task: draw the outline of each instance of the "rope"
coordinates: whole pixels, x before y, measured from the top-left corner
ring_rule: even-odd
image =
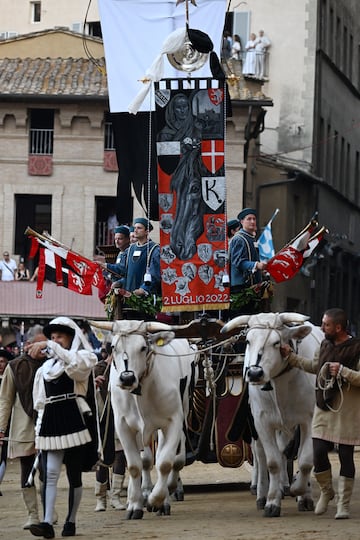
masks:
[[[341,375],[337,374],[337,376],[327,377],[329,362],[326,362],[321,368],[317,377],[317,384],[319,389],[323,391],[323,396],[325,401],[325,391],[331,389],[337,384],[340,395],[340,403],[337,409],[333,409],[328,403],[327,406],[332,412],[337,413],[341,410],[343,404],[344,396],[343,397],[342,380]]]
[[[216,418],[216,384],[214,375],[214,371],[212,365],[212,361],[210,355],[206,355],[203,361],[202,360],[202,365],[204,369],[204,378],[209,388],[212,395],[212,399],[213,411],[209,442],[209,446],[211,451],[215,450],[214,449],[213,435],[215,430]]]
[[[211,351],[216,347],[218,347],[222,345],[235,342],[238,340],[237,336],[232,336],[223,341],[210,345],[207,347],[202,348],[195,352],[203,353],[204,352]],[[156,354],[167,357],[178,357],[178,354],[170,355],[172,354],[166,354],[156,350]],[[184,357],[187,356],[191,356],[195,353],[193,351],[192,353],[183,354],[180,356]],[[233,356],[235,357],[240,355],[238,354],[231,355],[229,352],[229,356]],[[223,353],[214,353],[212,354],[216,354],[219,356]]]
[[[150,90],[150,99],[149,114],[148,137],[148,156],[147,179],[147,214],[148,230],[150,233],[150,227],[149,229],[150,221],[151,197],[151,169],[152,147],[152,106],[155,101],[154,96],[154,86],[152,83]],[[147,248],[147,262],[146,273],[149,273],[150,246],[149,238],[148,237]]]

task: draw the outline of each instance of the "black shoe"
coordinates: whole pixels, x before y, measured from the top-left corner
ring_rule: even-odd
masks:
[[[76,530],[75,523],[66,521],[68,522],[65,522],[62,532],[62,536],[64,537],[71,536],[75,536],[76,532]]]
[[[39,536],[41,536],[48,539],[54,538],[55,534],[54,529],[52,525],[46,522],[42,522],[38,524],[34,524],[30,525],[30,532],[35,536],[41,537]]]

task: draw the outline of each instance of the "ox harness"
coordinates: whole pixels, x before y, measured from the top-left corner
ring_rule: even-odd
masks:
[[[281,335],[278,328],[274,327],[264,326],[259,325],[251,328],[252,329],[268,329],[268,334],[265,340],[263,350],[270,336],[271,331],[275,331],[279,336],[279,340],[281,344]],[[287,362],[285,366],[279,373],[272,377],[273,380],[279,377],[293,369],[293,367]],[[289,340],[288,344],[291,348],[293,352],[297,353],[300,344],[302,340],[296,340],[294,348],[294,340]],[[263,385],[261,389],[264,391],[269,391],[274,390],[270,380]],[[259,367],[262,357],[262,352],[259,352],[257,356],[257,360],[255,365],[250,367],[260,368]]]

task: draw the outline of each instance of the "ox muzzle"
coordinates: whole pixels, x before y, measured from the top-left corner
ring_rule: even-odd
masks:
[[[131,389],[136,382],[136,378],[134,372],[130,370],[126,370],[122,372],[121,373],[119,377],[121,389]],[[140,383],[136,388],[132,388],[134,389],[130,392],[137,395],[141,395],[141,386]]]
[[[258,365],[253,365],[248,368],[248,369],[246,373],[248,381],[252,384],[260,384],[264,382],[264,372],[262,367]],[[273,389],[272,384],[271,386],[270,380],[263,385],[261,389],[264,391],[269,391]]]

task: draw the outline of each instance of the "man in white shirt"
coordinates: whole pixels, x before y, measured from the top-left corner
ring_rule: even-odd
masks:
[[[267,51],[271,44],[271,43],[268,37],[264,35],[264,31],[260,29],[258,38],[256,39],[255,46],[256,61],[255,74],[258,79],[263,79],[265,74],[265,55]]]
[[[17,267],[15,260],[11,259],[9,254],[6,250],[3,254],[3,258],[0,262],[0,272],[1,280],[4,281],[13,281],[15,278],[15,274]]]

